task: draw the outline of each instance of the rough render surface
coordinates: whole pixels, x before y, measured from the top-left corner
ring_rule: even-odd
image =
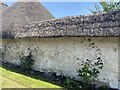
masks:
[[[118,39],[118,72],[119,72],[118,76],[119,78],[118,77],[119,83],[118,81],[119,88],[120,90],[120,36]]]
[[[3,55],[3,59],[2,60],[12,63],[17,64],[19,64],[19,55],[20,51],[27,55],[28,50],[26,49],[30,48],[32,51],[34,56],[35,62],[34,69],[39,71],[56,72],[57,72],[58,76],[60,74],[62,74],[66,76],[77,77],[77,71],[75,70],[78,70],[82,61],[87,59],[96,60],[97,57],[101,57],[104,63],[104,67],[100,75],[100,81],[107,82],[109,82],[110,86],[116,88],[118,88],[118,38],[116,37],[92,37],[94,38],[88,37],[76,37],[72,38],[46,38],[36,39],[38,38],[30,39],[3,39],[3,44],[4,48],[2,48],[4,53]]]

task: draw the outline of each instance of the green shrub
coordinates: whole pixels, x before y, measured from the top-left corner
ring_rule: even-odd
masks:
[[[31,52],[28,52],[30,53],[26,56],[22,53],[21,52],[20,59],[20,63],[21,67],[22,67],[26,69],[31,69],[33,67],[35,60],[34,61],[33,56]]]
[[[65,84],[67,88],[72,88],[72,85],[74,81],[69,77],[67,77],[64,83]]]
[[[64,82],[65,87],[68,88],[82,88],[82,87],[79,82],[77,82],[73,77],[73,79],[69,77],[68,76]]]
[[[83,63],[80,65],[82,65],[82,69],[81,67],[78,72],[78,77],[79,75],[82,79],[84,83],[86,83],[85,87],[86,85],[86,88],[89,84],[97,79],[100,73],[100,69],[104,68],[103,67],[103,63],[101,59],[100,58],[100,57],[96,59],[98,60],[94,63],[92,63],[92,61],[88,59],[84,62],[83,60]]]

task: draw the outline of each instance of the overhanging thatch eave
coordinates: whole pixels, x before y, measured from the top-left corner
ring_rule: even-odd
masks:
[[[55,19],[46,21],[39,22],[28,24],[30,25],[25,25],[22,29],[15,37],[16,38],[39,38],[56,37],[88,37],[119,37],[120,35],[120,10],[116,10],[118,11],[113,11],[106,13],[96,15],[78,16],[67,17],[59,19]]]

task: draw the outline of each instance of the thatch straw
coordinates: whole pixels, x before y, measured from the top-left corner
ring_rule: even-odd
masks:
[[[1,2],[0,3],[0,14],[2,14],[8,7],[9,6]]]
[[[120,35],[120,10],[116,11],[112,11],[105,14],[106,13],[96,15],[78,16],[66,17],[64,18],[51,20],[39,22],[29,24],[24,26],[22,30],[16,35],[16,38],[23,38],[28,37],[26,38],[31,38],[38,37],[36,38],[47,37],[76,37],[89,36],[96,37],[94,36],[101,37],[119,37]]]
[[[23,25],[33,22],[39,21],[52,19],[54,18],[45,7],[41,6],[43,5],[38,2],[16,2],[15,4],[10,7],[3,13],[2,22],[2,36],[3,38],[7,38],[14,37],[21,29]]]

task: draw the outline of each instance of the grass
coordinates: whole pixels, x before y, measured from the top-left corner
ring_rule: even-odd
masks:
[[[43,81],[39,79],[35,79],[31,77],[29,77],[19,73],[13,72],[9,70],[2,67],[0,67],[0,71],[2,71],[2,75],[0,75],[0,78],[2,78],[2,88],[62,88],[59,86],[45,81]]]

